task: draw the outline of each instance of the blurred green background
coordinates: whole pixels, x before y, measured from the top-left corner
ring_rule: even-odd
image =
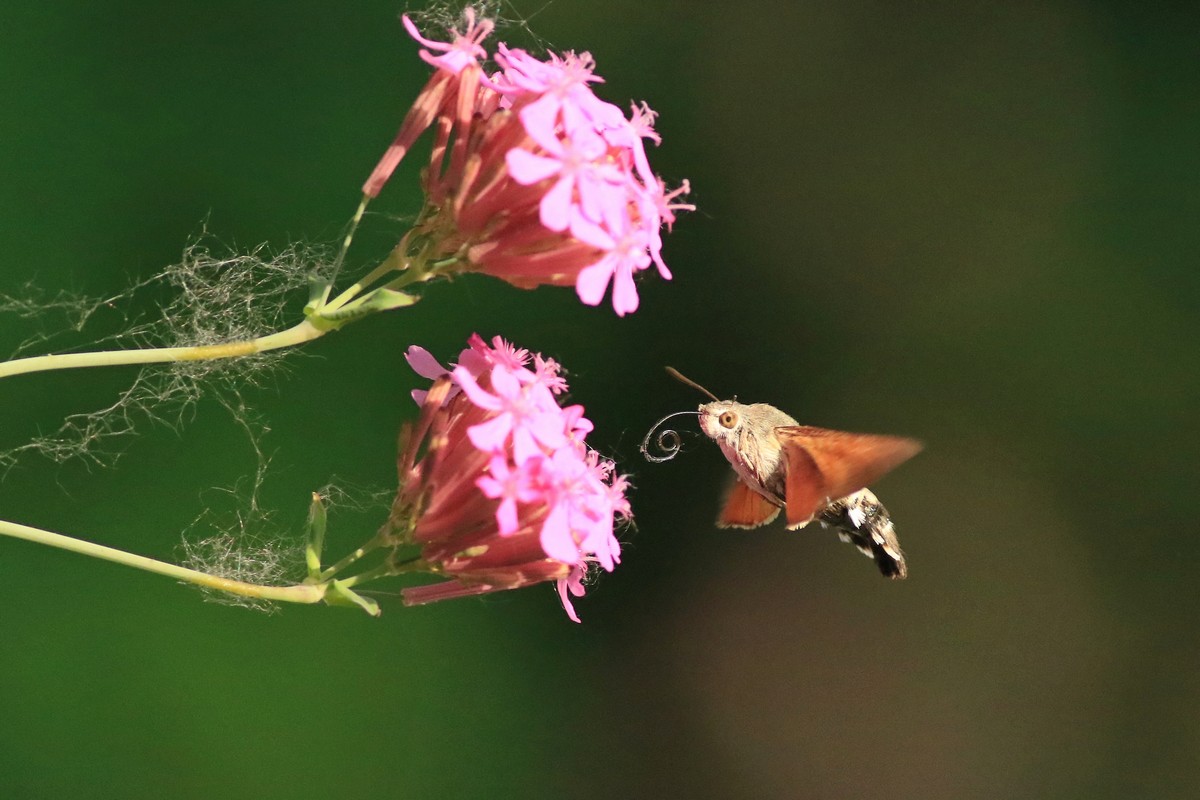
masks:
[[[595,444],[634,476],[636,528],[626,533],[625,563],[577,604],[585,624],[571,625],[548,587],[410,610],[385,597],[382,619],[324,607],[290,607],[273,616],[213,604],[169,580],[16,541],[0,540],[0,798],[321,797],[1193,798],[1200,792],[1200,542],[1196,522],[1200,172],[1200,11],[1151,10],[1127,3],[694,3],[558,0],[504,9],[556,48],[592,51],[609,100],[645,99],[661,113],[654,167],[671,182],[690,177],[699,211],[683,218],[665,245],[675,281],[645,280],[632,318],[581,306],[569,290],[520,291],[478,276],[430,288],[423,303],[315,342],[248,398],[270,424],[265,502],[298,531],[310,491],[331,479],[384,488],[393,480],[395,429],[412,414],[403,348],[415,342],[451,358],[471,332],[498,333],[561,360],[596,426]],[[27,284],[107,295],[170,264],[202,225],[227,244],[334,242],[357,202],[359,187],[427,75],[390,2],[8,3],[0,14],[1,294]],[[808,424],[919,436],[928,450],[879,484],[909,556],[911,579],[894,584],[827,532],[718,532],[711,523],[727,469],[716,448],[696,439],[676,462],[646,465],[635,447],[653,420],[701,399],[662,374],[672,364],[720,394],[776,404]],[[122,444],[116,469],[24,459],[0,484],[2,516],[162,558],[177,558],[181,530],[256,463],[247,439],[216,402],[204,401],[178,430],[155,425]],[[0,387],[0,447],[14,447],[69,414],[110,404],[133,371],[15,377]],[[419,206],[412,167],[385,191],[357,251],[360,265],[381,252]],[[333,551],[364,541],[377,518],[334,518]],[[0,352],[10,353],[27,334],[11,316],[0,320]],[[519,24],[500,38],[531,45]]]

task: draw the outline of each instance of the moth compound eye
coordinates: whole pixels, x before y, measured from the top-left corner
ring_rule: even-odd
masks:
[[[719,423],[726,429],[732,429],[737,425],[738,419],[737,415],[731,411],[725,411],[718,418]]]

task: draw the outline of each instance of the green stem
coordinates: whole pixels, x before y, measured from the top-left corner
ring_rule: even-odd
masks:
[[[365,194],[361,200],[352,219],[348,230],[334,263],[334,271],[331,279],[324,289],[321,298],[321,305],[324,306],[327,302],[335,279],[342,266],[355,234],[371,198]]]
[[[365,276],[349,287],[334,299],[323,306],[320,310],[329,311],[337,310],[356,297],[367,287],[392,271],[402,271],[406,268],[405,260],[401,253],[399,248],[396,248],[378,265]]]
[[[48,355],[17,359],[0,364],[0,378],[35,372],[64,369],[222,359],[245,356],[305,343],[320,337],[325,333],[305,319],[291,328],[251,340],[203,346],[139,349],[130,350],[98,351],[70,354]]]
[[[418,557],[399,562],[388,561],[360,574],[349,577],[339,582],[346,587],[350,587],[383,577],[388,577],[416,571],[421,571],[427,568],[427,564],[419,556]]]
[[[365,555],[377,549],[385,544],[385,537],[377,535],[360,547],[346,556],[330,567],[320,573],[319,580],[323,583],[327,582],[343,570],[353,564]]]
[[[322,602],[326,593],[326,585],[301,584],[289,586],[269,586],[242,582],[221,577],[67,536],[11,522],[0,520],[0,534],[53,547],[163,575],[208,588],[227,592],[241,596],[269,600],[310,604]]]

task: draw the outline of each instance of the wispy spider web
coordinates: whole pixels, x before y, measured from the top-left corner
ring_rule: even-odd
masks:
[[[288,585],[298,583],[305,575],[304,542],[295,530],[280,525],[275,513],[261,508],[257,500],[268,462],[260,455],[260,470],[240,486],[220,491],[226,498],[206,503],[206,509],[187,527],[180,548],[181,561],[186,567],[224,578],[261,585]],[[369,515],[376,516],[388,508],[394,490],[361,486],[336,478],[318,491],[330,519]],[[201,587],[207,600],[220,604],[244,607],[271,613],[278,611],[280,605],[268,600],[247,597]],[[368,540],[374,531],[365,528],[359,532],[361,540]]]
[[[479,2],[466,3],[458,2],[435,2],[408,9],[404,12],[411,18],[423,35],[436,41],[448,41],[447,32],[452,30],[463,31],[464,12],[468,8],[474,9],[477,18],[487,18],[495,21],[495,32],[493,38],[504,39],[515,33],[541,51],[553,49],[549,41],[537,35],[530,22],[555,1],[546,0],[532,12],[524,15],[511,0],[483,0]]]
[[[16,349],[19,354],[47,350],[70,334],[85,333],[93,320],[110,312],[122,321],[118,330],[90,340],[86,350],[200,346],[253,339],[296,323],[303,300],[298,292],[328,267],[327,253],[321,249],[298,245],[273,253],[262,245],[247,253],[223,252],[205,235],[186,247],[181,261],[111,297],[95,298],[65,292],[46,298],[29,287],[18,295],[0,295],[0,313],[24,320],[30,331]],[[255,441],[262,427],[248,414],[242,391],[262,385],[270,374],[278,370],[289,353],[283,350],[227,359],[165,363],[141,367],[130,385],[105,408],[69,415],[56,430],[0,453],[0,471],[11,468],[24,456],[38,454],[58,463],[76,459],[103,466],[110,465],[119,455],[108,447],[150,421],[175,429],[187,421],[201,397],[215,396]],[[145,296],[165,295],[156,315],[146,313]],[[45,323],[47,318],[61,320],[55,330]],[[74,347],[58,352],[73,352],[86,348]]]

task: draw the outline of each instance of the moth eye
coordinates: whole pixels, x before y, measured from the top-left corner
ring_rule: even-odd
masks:
[[[736,426],[738,419],[737,415],[731,411],[724,411],[719,417],[718,421],[725,429],[731,429]]]

